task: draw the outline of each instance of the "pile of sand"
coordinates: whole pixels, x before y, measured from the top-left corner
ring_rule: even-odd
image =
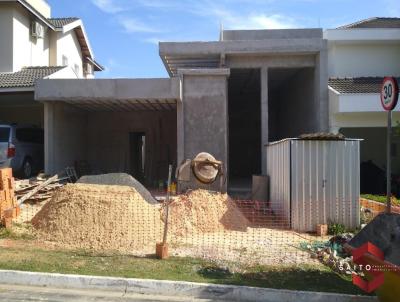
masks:
[[[51,241],[65,247],[99,250],[107,250],[130,251],[150,246],[154,248],[156,242],[161,241],[163,230],[163,223],[160,216],[160,207],[156,205],[151,205],[133,188],[125,186],[115,186],[87,184],[68,184],[60,189],[32,220],[32,224],[37,229],[39,238],[47,241]]]
[[[138,181],[130,175],[126,173],[107,173],[109,174],[89,175],[85,175],[80,178],[77,183],[89,184],[110,185],[115,185],[132,187],[149,203],[153,204],[157,204],[158,202],[144,186]]]
[[[85,184],[68,184],[55,193],[52,198],[35,216],[31,221],[37,231],[39,239],[52,242],[61,247],[107,251],[132,252],[153,250],[156,242],[161,242],[164,228],[165,211],[161,211],[161,206],[149,204],[134,188],[124,186]],[[248,222],[232,200],[226,194],[214,193],[204,190],[195,190],[187,194],[176,197],[169,207],[169,236],[177,236],[189,238],[193,235],[197,235],[228,230],[241,231],[246,231]]]
[[[177,197],[170,203],[169,210],[169,232],[178,236],[183,236],[193,234],[216,232],[228,230],[241,231],[246,231],[249,224],[248,220],[244,216],[236,205],[227,194],[216,193],[199,189]]]

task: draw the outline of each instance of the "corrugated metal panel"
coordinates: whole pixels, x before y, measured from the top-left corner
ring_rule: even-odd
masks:
[[[360,159],[359,155],[360,147],[358,140],[331,141],[315,140],[298,140],[294,139],[272,144],[267,147],[267,172],[270,178],[270,196],[271,206],[275,213],[282,213],[286,220],[291,223],[291,227],[298,231],[315,231],[318,223],[340,223],[351,229],[358,227],[360,217],[359,208]]]
[[[291,140],[287,140],[280,143],[267,146],[267,175],[269,176],[270,186],[270,205],[276,215],[283,217],[284,222],[290,227],[290,144]]]
[[[292,197],[291,201],[292,211],[292,228],[299,231],[315,231],[317,223],[342,223],[348,228],[356,228],[359,224],[359,141],[312,141],[292,140],[292,157],[291,161],[292,173],[291,177],[292,187]]]

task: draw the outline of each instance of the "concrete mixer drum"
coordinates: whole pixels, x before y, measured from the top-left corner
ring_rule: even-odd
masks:
[[[220,182],[220,191],[222,191],[222,187],[225,181],[225,178],[223,170],[223,162],[217,160],[210,154],[205,152],[201,152],[192,160],[188,159],[182,162],[180,166],[178,166],[176,173],[176,177],[178,181],[178,184],[184,185],[184,187],[189,188],[204,188],[204,186],[211,185],[219,178]]]
[[[197,155],[192,161],[192,169],[193,173],[197,180],[204,184],[210,184],[214,182],[221,171],[222,166],[222,162],[216,160],[210,153],[202,152]]]

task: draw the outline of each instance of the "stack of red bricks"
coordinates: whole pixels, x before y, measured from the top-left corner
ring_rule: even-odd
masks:
[[[20,213],[20,209],[17,203],[17,200],[14,193],[15,185],[14,179],[12,175],[12,168],[4,168],[0,170],[0,218],[1,222],[6,228],[11,227],[12,219],[18,217]]]

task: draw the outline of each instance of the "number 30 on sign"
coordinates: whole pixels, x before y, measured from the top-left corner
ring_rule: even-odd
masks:
[[[397,103],[399,90],[398,85],[396,78],[392,77],[385,77],[383,81],[383,82],[381,90],[381,102],[383,107],[386,111],[390,111],[394,109]]]

